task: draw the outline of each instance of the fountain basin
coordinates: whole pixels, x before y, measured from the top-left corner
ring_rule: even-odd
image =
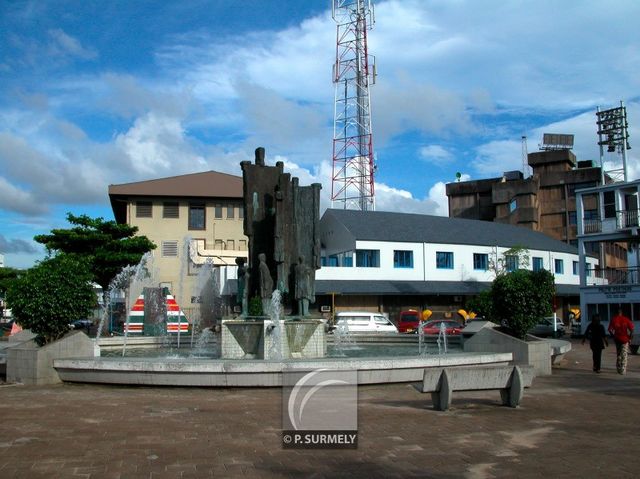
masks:
[[[456,354],[408,357],[352,358],[289,359],[281,361],[269,360],[210,360],[142,358],[76,358],[54,360],[54,366],[61,380],[67,382],[163,386],[233,387],[282,387],[282,373],[291,370],[326,368],[334,370],[358,370],[358,384],[370,384],[412,382],[421,381],[424,368],[495,364],[506,364],[513,360],[513,353],[458,353]]]

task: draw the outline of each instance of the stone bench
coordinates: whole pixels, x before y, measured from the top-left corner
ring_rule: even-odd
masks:
[[[479,366],[440,368],[428,368],[424,370],[422,384],[414,386],[420,393],[431,393],[434,409],[444,411],[450,409],[453,391],[496,390],[500,391],[503,405],[514,407],[518,406],[523,396],[524,388],[531,386],[534,375],[534,367],[527,365],[514,365],[497,366]]]

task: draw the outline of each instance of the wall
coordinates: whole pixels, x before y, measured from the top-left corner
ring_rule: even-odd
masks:
[[[53,384],[62,382],[53,366],[54,359],[69,358],[85,358],[94,357],[94,341],[88,338],[84,333],[76,331],[55,342],[39,347],[31,340],[10,348],[7,353],[7,382],[14,382],[29,385],[38,385]]]

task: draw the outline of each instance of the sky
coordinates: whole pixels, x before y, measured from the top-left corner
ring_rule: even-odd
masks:
[[[45,256],[44,248],[33,241],[33,236],[68,226],[66,212],[113,220],[107,186],[211,170],[242,176],[239,162],[253,159],[255,147],[265,146],[268,165],[280,161],[303,184],[322,182],[322,211],[330,206],[334,96],[331,74],[336,51],[336,25],[331,16],[331,0],[186,0],[178,3],[143,0],[1,0],[0,5],[0,250],[8,267],[27,268]],[[448,215],[445,183],[456,181],[458,171],[464,180],[494,177],[522,166],[522,136],[526,136],[528,152],[537,151],[544,133],[575,134],[574,152],[579,160],[599,160],[595,111],[619,106],[624,101],[628,112],[631,149],[628,153],[629,179],[640,178],[635,138],[640,137],[640,3],[635,0],[607,2],[584,0],[375,0],[375,24],[368,34],[369,52],[375,57],[377,80],[370,90],[376,168],[376,210]],[[604,160],[610,165],[619,159],[612,155]]]

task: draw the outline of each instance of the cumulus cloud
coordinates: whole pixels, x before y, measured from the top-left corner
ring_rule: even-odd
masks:
[[[15,253],[21,253],[36,254],[41,252],[41,248],[38,248],[35,243],[20,239],[15,238],[13,239],[4,238],[6,237],[0,233],[0,253],[6,254]]]
[[[426,145],[428,146],[421,147],[419,151],[419,155],[421,159],[428,163],[439,165],[445,164],[450,162],[455,158],[451,152],[440,145]]]
[[[429,190],[428,195],[429,200],[433,202],[436,206],[433,214],[441,216],[449,216],[449,211],[448,198],[446,194],[446,183],[439,181],[434,184]],[[467,174],[462,174],[459,181],[468,181],[471,177]]]

